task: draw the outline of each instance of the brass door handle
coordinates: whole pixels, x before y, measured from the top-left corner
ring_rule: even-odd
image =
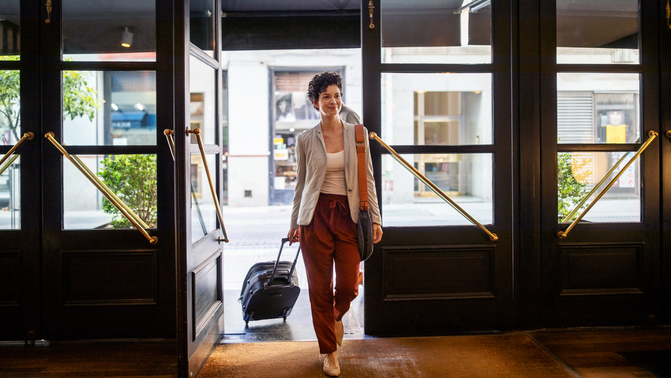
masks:
[[[494,233],[490,232],[485,226],[480,223],[454,201],[432,182],[427,178],[412,165],[400,156],[393,148],[388,145],[374,132],[369,132],[369,138],[375,140],[391,153],[392,157],[403,166],[418,179],[425,184],[441,198],[472,223],[477,226],[487,234],[491,241],[498,241],[498,236]]]
[[[647,141],[642,145],[636,153],[629,161],[609,183],[605,188],[595,199],[569,226],[564,232],[560,230],[557,234],[558,238],[562,239],[566,238],[568,234],[575,226],[584,216],[602,197],[610,188],[620,177],[632,163],[636,160],[658,135],[658,133],[654,131],[649,131],[649,137]]]
[[[671,130],[667,130],[665,134],[667,137],[671,139]]]
[[[32,140],[35,135],[31,132],[26,132],[22,137],[0,160],[0,175],[18,158],[18,155],[11,157],[14,153],[25,140]],[[3,165],[9,158],[9,162],[4,166]]]
[[[186,130],[186,135],[195,134],[201,155],[204,167],[213,198],[216,208],[216,214],[220,223],[223,236],[223,241],[227,243],[230,242],[226,232],[223,220],[223,217],[217,194],[212,180],[207,162],[206,155],[203,144],[201,134],[201,130],[197,129],[191,130],[188,127]]]
[[[49,132],[44,135],[87,179],[132,223],[134,227],[140,231],[151,244],[157,244],[159,239],[155,236],[150,236],[146,230],[147,225],[100,180],[77,156],[69,154],[61,144],[54,138],[53,132]]]

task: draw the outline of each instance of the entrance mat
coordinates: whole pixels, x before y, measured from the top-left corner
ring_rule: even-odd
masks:
[[[339,352],[342,377],[466,377],[470,378],[523,377],[542,377],[546,378],[573,377],[573,375],[547,354],[525,335],[481,335],[469,336],[399,338],[372,338],[361,340],[345,340]],[[199,378],[221,377],[323,377],[317,341],[278,342],[222,344],[216,348],[199,374]]]
[[[657,350],[653,351],[644,351],[618,352],[618,353],[655,376],[661,378],[671,378],[671,350]]]

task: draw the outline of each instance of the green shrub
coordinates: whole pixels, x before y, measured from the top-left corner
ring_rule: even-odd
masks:
[[[587,184],[577,180],[574,175],[574,171],[583,171],[585,165],[592,159],[582,159],[581,163],[576,163],[578,167],[573,167],[573,156],[569,153],[558,153],[558,182],[557,186],[558,204],[558,216],[562,219],[569,214],[575,205],[580,202],[587,193]],[[589,175],[590,171],[584,171],[583,174],[585,176]],[[578,212],[571,217],[574,219],[580,214]],[[587,203],[580,208],[586,207]]]
[[[150,227],[156,227],[157,211],[157,192],[156,155],[138,154],[140,155],[118,155],[105,158],[102,162],[102,167],[99,174],[105,184],[141,219]],[[105,198],[103,204],[104,213],[113,214],[112,227],[117,228],[131,228],[132,224],[110,201]]]

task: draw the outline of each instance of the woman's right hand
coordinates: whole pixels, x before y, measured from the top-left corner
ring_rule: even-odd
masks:
[[[289,238],[289,245],[291,245],[295,242],[300,242],[300,230],[291,228],[288,233],[287,237]]]

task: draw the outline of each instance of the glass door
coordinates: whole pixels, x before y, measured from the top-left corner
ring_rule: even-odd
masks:
[[[660,316],[658,307],[660,250],[659,239],[659,171],[660,167],[658,41],[658,10],[654,3],[631,0],[609,4],[608,12],[604,12],[605,1],[579,1],[558,0],[554,2],[540,2],[541,20],[557,20],[541,24],[541,56],[548,59],[541,72],[541,109],[542,219],[544,235],[542,245],[543,327],[627,325],[655,324]]]
[[[157,94],[172,92],[171,80],[158,80],[157,71],[166,69],[157,62],[157,52],[172,55],[172,26],[157,25],[157,6],[154,0],[114,2],[100,1],[65,1],[47,4],[31,1],[0,1],[0,67],[3,89],[0,128],[0,153],[7,155],[26,133],[32,133],[32,139],[23,141],[0,176],[0,229],[2,244],[0,248],[0,314],[9,326],[3,328],[1,339],[71,339],[136,337],[175,338],[174,218],[172,200],[172,162],[167,145],[157,145],[162,135],[159,125],[172,125],[172,99]]]
[[[184,101],[178,111],[174,130],[164,130],[174,135],[175,147],[177,228],[179,276],[184,277],[185,282],[180,282],[179,299],[180,326],[178,332],[180,355],[180,372],[185,376],[196,376],[224,332],[223,277],[223,248],[228,239],[224,226],[224,219],[220,201],[223,190],[223,155],[222,142],[227,120],[222,116],[222,91],[225,87],[221,64],[220,43],[221,34],[219,21],[221,13],[220,3],[213,0],[185,1],[187,13],[182,17],[186,23],[183,48],[186,53],[184,60],[178,64],[184,67],[183,76],[177,74],[176,102]]]
[[[384,233],[383,239],[365,265],[365,332],[372,335],[437,334],[458,331],[513,328],[512,285],[511,126],[510,77],[510,2],[473,1],[464,6],[462,1],[423,1],[410,3],[390,0],[362,1],[362,8],[372,11],[370,18],[362,16],[364,124],[390,148],[375,140],[370,140]]]

